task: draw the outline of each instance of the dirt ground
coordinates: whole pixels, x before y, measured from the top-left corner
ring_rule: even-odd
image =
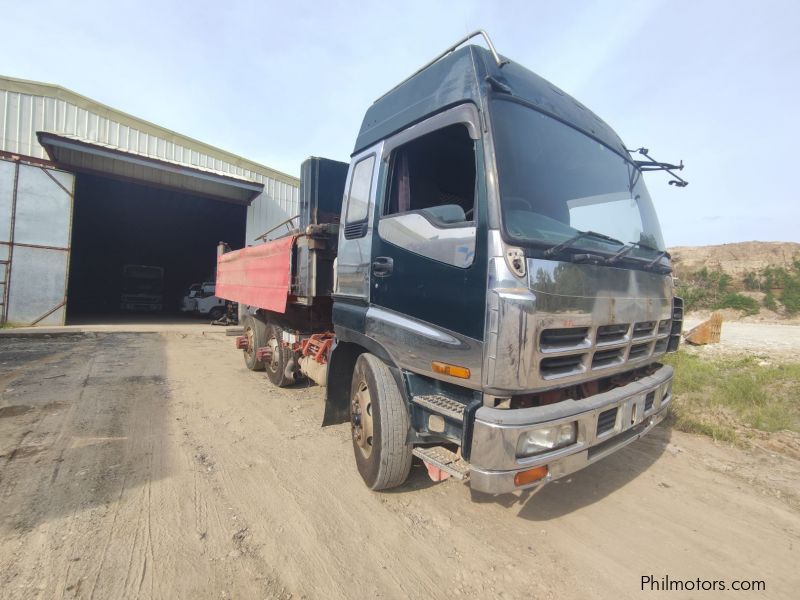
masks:
[[[356,472],[347,425],[321,429],[322,393],[317,386],[278,391],[260,374],[247,371],[229,336],[198,330],[194,332],[137,333],[90,333],[44,338],[0,338],[0,598],[494,598],[797,597],[800,542],[800,462],[781,455],[747,452],[659,427],[646,438],[538,494],[472,498],[468,487],[453,481],[433,485],[418,464],[406,486],[384,494],[367,491]],[[683,580],[765,580],[767,592],[642,593],[643,575]]]

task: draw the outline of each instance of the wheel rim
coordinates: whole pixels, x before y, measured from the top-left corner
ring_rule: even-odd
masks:
[[[254,332],[251,326],[245,329],[245,336],[247,339],[247,349],[245,349],[245,353],[248,357],[252,356],[255,350],[254,345]]]
[[[351,404],[351,425],[353,438],[356,444],[365,458],[369,458],[373,448],[373,422],[371,396],[366,381],[362,380],[359,383]]]
[[[271,372],[276,373],[279,367],[279,347],[277,339],[271,336],[267,342],[267,346],[271,349],[271,359],[267,365]]]

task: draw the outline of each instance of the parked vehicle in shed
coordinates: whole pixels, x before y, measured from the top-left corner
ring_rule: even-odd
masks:
[[[187,291],[182,300],[181,311],[209,317],[213,320],[217,320],[225,314],[226,310],[226,301],[216,296],[215,293],[216,286],[215,282],[205,282],[202,284],[192,284]]]
[[[180,308],[181,312],[194,312],[196,305],[196,296],[202,291],[202,285],[198,283],[194,283],[189,286],[185,292],[181,302],[181,306]]]
[[[163,309],[163,282],[164,268],[157,266],[135,265],[124,265],[123,270],[123,286],[121,296],[120,309],[128,311],[141,311],[158,312]]]
[[[657,168],[674,173],[680,166],[635,159],[612,129],[576,101],[520,65],[499,56],[484,33],[488,49],[459,42],[376,101],[366,113],[349,165],[314,157],[302,164],[301,211],[291,235],[232,252],[220,246],[216,294],[241,304],[244,335],[236,339],[249,369],[264,370],[275,385],[286,386],[305,376],[326,387],[324,425],[350,421],[357,468],[370,489],[387,489],[404,483],[414,455],[424,461],[433,479],[466,478],[474,490],[495,493],[540,486],[576,471],[641,437],[665,417],[672,395],[672,368],[657,360],[679,346],[683,303],[673,295],[670,261],[642,173]]]

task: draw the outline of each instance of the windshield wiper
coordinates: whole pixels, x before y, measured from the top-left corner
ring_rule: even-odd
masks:
[[[661,259],[665,257],[669,259],[672,256],[665,250],[660,250],[647,244],[640,242],[629,242],[614,255],[608,258],[607,264],[612,264],[627,255],[636,247],[652,251],[657,253],[655,257],[649,261],[642,257],[629,257],[637,262],[645,262],[644,268],[653,268]],[[671,267],[665,265],[658,270],[665,270],[672,271]]]
[[[554,255],[564,249],[569,247],[577,241],[584,238],[591,237],[600,239],[609,242],[625,246],[623,242],[615,238],[596,232],[589,230],[585,231],[579,231],[578,234],[544,251],[544,257],[549,257]]]
[[[646,267],[650,268],[654,266],[664,257],[669,258],[672,256],[666,251],[659,251],[657,255],[654,259],[647,263]],[[668,270],[672,271],[671,266]]]

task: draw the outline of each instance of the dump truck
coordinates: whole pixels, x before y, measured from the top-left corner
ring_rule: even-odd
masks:
[[[123,284],[120,299],[120,309],[127,311],[137,311],[158,312],[163,309],[163,281],[164,269],[158,266],[136,265],[124,265],[123,270]]]
[[[643,173],[658,169],[670,171],[677,186],[687,184],[675,172],[684,166],[654,161],[645,149],[629,151],[614,131],[582,104],[526,68],[498,54],[484,31],[465,37],[373,103],[366,113],[349,163],[311,157],[301,165],[300,213],[263,237],[263,242],[232,252],[224,243],[218,248],[217,296],[239,303],[243,334],[235,340],[249,370],[263,370],[274,385],[284,387],[305,379],[325,387],[324,426],[349,422],[357,468],[369,489],[380,490],[402,485],[416,456],[434,479],[461,478],[475,491],[496,494],[542,486],[592,464],[645,435],[666,416],[672,397],[673,368],[658,361],[679,346],[683,315],[681,299],[674,297],[670,261]],[[467,42],[482,35],[486,47]]]

